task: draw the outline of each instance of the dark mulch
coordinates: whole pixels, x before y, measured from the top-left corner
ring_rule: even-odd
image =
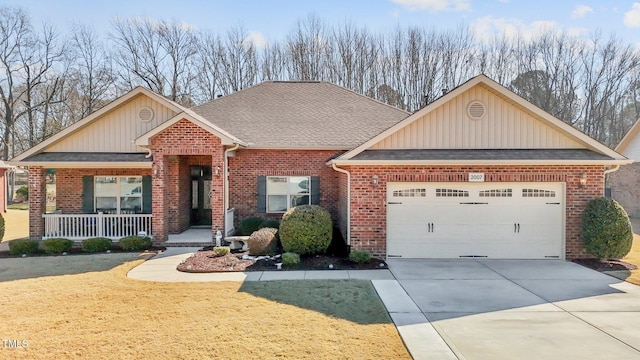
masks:
[[[272,271],[277,270],[276,263],[280,262],[278,259],[274,260],[270,259],[258,260],[242,260],[241,258],[246,252],[233,253],[220,257],[214,256],[212,251],[205,249],[197,252],[177,266],[178,271],[199,273],[206,272],[258,271]],[[385,261],[380,259],[372,258],[371,262],[366,264],[360,264],[352,262],[346,257],[323,255],[314,255],[312,256],[302,256],[300,265],[287,267],[283,266],[280,271],[303,270],[330,270],[329,265],[333,265],[333,270],[370,269],[387,269],[387,265]]]
[[[617,260],[611,260],[601,261],[598,259],[576,259],[572,261],[574,262],[597,271],[628,271],[637,269],[637,266],[623,261]]]

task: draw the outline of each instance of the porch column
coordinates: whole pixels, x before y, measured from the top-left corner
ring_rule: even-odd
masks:
[[[46,192],[45,169],[42,167],[33,166],[28,168],[29,200],[29,238],[35,240],[41,240],[44,232],[44,220],[42,216],[46,211]]]
[[[154,242],[157,243],[162,243],[168,241],[168,225],[166,220],[167,208],[165,191],[166,183],[166,179],[165,158],[163,154],[154,152],[153,156],[152,177],[152,218]]]
[[[226,230],[225,227],[225,219],[226,213],[224,195],[225,197],[224,182],[224,165],[223,152],[218,148],[211,157],[212,161],[211,165],[212,169],[211,193],[212,221],[212,240],[215,240],[215,233],[219,230],[224,235]]]

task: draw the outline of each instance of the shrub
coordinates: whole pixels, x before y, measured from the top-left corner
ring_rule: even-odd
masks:
[[[332,229],[331,216],[327,210],[317,205],[301,205],[293,208],[286,212],[283,216],[279,230],[279,236],[283,247],[286,252],[294,252],[300,254],[313,254],[326,252],[331,241],[332,233]]]
[[[362,263],[360,264],[369,263],[371,260],[371,255],[366,251],[365,251],[354,250],[349,253],[349,260],[356,263]]]
[[[5,222],[4,218],[0,212],[0,242],[3,238],[5,233]]]
[[[82,250],[89,253],[104,252],[111,249],[112,245],[111,239],[102,237],[98,237],[94,238],[90,238],[82,241]]]
[[[631,249],[633,238],[633,234],[631,224],[628,216],[626,212],[615,200],[602,197],[589,201],[582,217],[583,224],[582,229],[582,238],[587,252],[601,259],[618,259],[628,254]]]
[[[63,238],[49,238],[51,239],[46,239],[41,242],[40,245],[42,249],[45,253],[50,254],[61,253],[69,251],[75,243],[71,240]]]
[[[213,251],[214,255],[219,257],[224,256],[230,253],[230,247],[226,246],[216,246],[218,247],[214,247],[212,251]]]
[[[278,229],[280,225],[280,221],[276,219],[265,219],[260,225],[259,227],[260,229],[265,228],[269,228]]]
[[[284,266],[294,266],[299,264],[300,262],[300,255],[291,252],[287,252],[282,254],[282,262]]]
[[[16,195],[18,195],[18,199],[21,201],[29,200],[28,199],[29,193],[28,186],[24,185],[26,186],[22,186],[16,190]]]
[[[277,249],[277,229],[273,228],[261,228],[250,235],[248,242],[248,250],[250,255],[270,255],[275,253]]]
[[[239,234],[243,236],[249,236],[254,232],[260,229],[263,222],[265,222],[265,219],[258,217],[249,217],[241,221],[238,228]]]
[[[35,240],[25,239],[18,240],[14,240],[9,242],[10,254],[15,255],[28,254],[32,254],[38,252],[39,245],[39,241]]]
[[[132,235],[133,236],[128,236],[120,239],[118,244],[121,249],[125,250],[143,250],[151,248],[152,245],[150,237],[144,237]]]

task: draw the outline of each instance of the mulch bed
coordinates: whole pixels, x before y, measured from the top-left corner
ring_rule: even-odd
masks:
[[[617,260],[611,260],[601,261],[598,259],[577,259],[572,261],[573,262],[600,272],[607,271],[628,271],[637,269],[637,266],[623,261]]]
[[[218,272],[232,272],[239,271],[243,272],[256,271],[273,271],[277,270],[276,263],[281,262],[278,260],[267,259],[261,260],[244,260],[240,258],[247,252],[230,253],[224,256],[216,257],[211,250],[202,250],[197,252],[176,267],[179,271],[195,273]],[[324,255],[302,256],[301,261],[297,266],[284,267],[279,271],[304,270],[330,270],[329,265],[333,265],[333,270],[368,269],[387,269],[387,263],[383,260],[372,258],[371,263],[361,264],[351,262],[348,258],[335,256]]]

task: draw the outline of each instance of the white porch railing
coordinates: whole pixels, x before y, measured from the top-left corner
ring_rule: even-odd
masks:
[[[225,217],[225,232],[226,232],[225,236],[229,236],[234,234],[235,230],[234,225],[234,208],[231,208],[226,210]]]
[[[74,240],[81,240],[94,237],[105,237],[114,240],[118,240],[123,237],[137,234],[143,230],[150,237],[152,233],[152,214],[100,214],[43,214],[44,224],[44,230],[43,239],[59,237]]]

